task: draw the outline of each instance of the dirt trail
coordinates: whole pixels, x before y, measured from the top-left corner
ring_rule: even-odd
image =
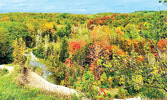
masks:
[[[44,90],[52,92],[55,92],[62,95],[69,95],[69,96],[73,94],[79,95],[78,94],[78,92],[76,90],[68,88],[69,87],[65,87],[63,86],[57,85],[50,83],[35,73],[30,71],[29,70],[27,77],[26,77],[28,81],[28,85],[32,87],[38,88]],[[1,77],[2,78],[6,76],[8,76],[13,72],[14,68],[15,67],[4,66],[6,65],[0,65],[0,69],[6,68],[9,72],[9,73]]]
[[[61,95],[69,95],[69,96],[73,94],[79,95],[78,94],[78,92],[76,90],[68,88],[69,87],[60,86],[62,85],[57,85],[50,83],[44,79],[40,76],[33,72],[29,71],[26,77],[28,82],[28,85],[32,87],[38,88],[46,91],[55,92]]]

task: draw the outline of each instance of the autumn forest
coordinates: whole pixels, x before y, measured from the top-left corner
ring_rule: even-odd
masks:
[[[135,97],[154,99],[163,99],[167,98],[167,22],[167,11],[138,11],[131,13],[109,13],[87,14],[54,13],[16,13],[18,12],[4,13],[0,13],[0,64],[14,66],[14,72],[8,76],[4,76],[11,72],[5,68],[0,70],[0,82],[6,79],[6,77],[12,77],[14,86],[12,88],[16,85],[17,89],[11,91],[16,91],[18,94],[26,88],[26,92],[22,94],[22,98],[13,93],[12,95],[3,93],[0,86],[0,99],[5,100],[16,100],[28,99],[24,94],[35,94],[33,95],[28,95],[29,99],[33,98],[36,100],[41,100],[48,98],[48,100],[54,100],[58,98],[58,100],[70,99],[75,100],[85,99],[100,100],[121,99]],[[71,96],[61,95],[57,92],[42,92],[39,90],[29,89],[27,84],[31,83],[28,75],[32,72],[35,73],[49,82],[56,85],[60,85],[77,91],[77,94],[72,94]],[[20,79],[15,79],[18,75]]]

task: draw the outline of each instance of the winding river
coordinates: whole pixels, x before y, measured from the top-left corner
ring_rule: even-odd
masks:
[[[43,70],[43,77],[46,81],[47,79],[47,77],[51,74],[53,73],[47,71],[46,67],[41,63],[36,61],[30,61],[30,65],[37,67],[41,67]]]
[[[46,65],[44,65],[38,61],[38,60],[32,52],[30,54],[31,57],[30,64],[31,65],[35,67],[39,67],[43,69],[43,73],[42,77],[46,80],[54,84],[60,84],[60,81],[58,80],[56,80],[56,78],[52,72],[49,72],[45,66]]]

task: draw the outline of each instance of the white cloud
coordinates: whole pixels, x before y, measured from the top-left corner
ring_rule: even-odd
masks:
[[[5,0],[5,1],[13,3],[19,3],[27,1],[25,0]]]
[[[25,7],[27,5],[25,4],[18,4],[14,6],[18,7]]]
[[[0,7],[4,7],[5,5],[6,4],[0,3]]]
[[[130,2],[135,2],[144,1],[146,0],[119,0],[121,1]]]
[[[84,9],[69,9],[69,11],[74,12],[84,12],[88,10]]]

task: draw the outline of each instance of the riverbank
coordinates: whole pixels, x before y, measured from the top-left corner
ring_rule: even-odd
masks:
[[[78,95],[78,92],[76,90],[68,88],[69,87],[65,87],[63,86],[57,85],[50,83],[35,73],[30,71],[29,70],[25,76],[26,80],[26,82],[25,81],[22,77],[24,75],[21,75],[20,79],[19,77],[19,81],[26,83],[26,84],[27,85],[31,87],[34,87],[45,91],[52,92],[57,94],[62,95],[72,96],[73,94]]]

